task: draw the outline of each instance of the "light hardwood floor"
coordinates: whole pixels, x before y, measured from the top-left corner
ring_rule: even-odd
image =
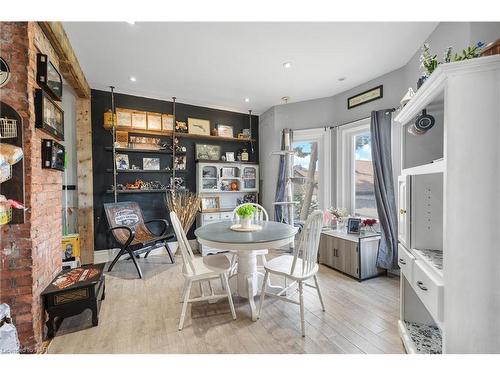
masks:
[[[59,331],[48,347],[48,353],[333,353],[405,353],[397,331],[397,321],[399,313],[399,279],[395,277],[380,277],[360,283],[325,266],[321,266],[319,275],[326,311],[322,312],[315,290],[306,287],[305,305],[306,337],[301,338],[298,306],[268,298],[259,321],[252,323],[247,302],[235,298],[237,320],[232,320],[227,300],[211,304],[204,302],[195,303],[188,310],[185,326],[181,332],[177,330],[181,310],[180,297],[183,280],[181,272],[181,257],[176,257],[176,265],[170,265],[166,256],[159,255],[140,260],[145,279],[138,279],[130,261],[121,261],[111,273],[106,274],[106,296],[101,308],[98,327],[92,327],[90,321],[90,312],[84,312],[76,319],[68,319],[64,321]],[[273,283],[278,284],[282,280],[275,279]],[[75,330],[83,327],[91,327],[83,330]]]

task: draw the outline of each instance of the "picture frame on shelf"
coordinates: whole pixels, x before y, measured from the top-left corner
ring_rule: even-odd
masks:
[[[147,157],[143,158],[143,170],[160,170],[160,158],[145,158]]]
[[[204,212],[215,212],[220,210],[220,197],[216,196],[205,196],[201,198],[201,211]]]
[[[126,148],[129,146],[128,139],[128,132],[126,131],[116,131],[115,133],[116,143],[116,147],[121,148]]]
[[[187,157],[184,155],[180,156],[176,156],[175,159],[175,167],[173,167],[177,170],[186,170],[187,168]]]
[[[122,127],[132,127],[132,111],[130,110],[125,109],[121,108],[116,108],[115,113],[116,111],[116,125]]]
[[[130,169],[129,162],[129,158],[127,154],[116,154],[115,158],[116,168],[118,170],[128,170]]]
[[[217,124],[216,128],[217,130],[217,136],[222,137],[230,138],[234,138],[234,131],[233,126],[221,124]]]
[[[173,131],[174,127],[174,116],[171,114],[162,114],[161,116],[162,126],[162,130],[165,131]]]
[[[40,89],[35,89],[35,127],[40,129],[56,138],[57,140],[64,141],[64,112],[46,92]]]
[[[51,62],[46,54],[38,53],[37,56],[37,83],[52,99],[57,101],[61,101],[62,96],[63,92],[63,87],[62,76],[52,62]]]
[[[358,234],[360,233],[361,219],[359,218],[348,218],[347,229],[348,234]]]
[[[162,129],[162,117],[161,113],[159,113],[147,112],[147,128],[148,130],[161,131]]]
[[[235,153],[233,152],[227,152],[225,153],[226,159],[226,161],[230,162],[234,162],[235,160]]]
[[[134,111],[133,110],[131,114],[132,128],[137,129],[147,129],[147,116],[146,112]]]
[[[210,121],[208,120],[193,118],[188,118],[187,124],[188,124],[188,134],[203,135],[210,136]]]
[[[219,160],[220,158],[221,150],[221,146],[219,145],[200,144],[196,144],[195,147],[195,159],[198,160]]]

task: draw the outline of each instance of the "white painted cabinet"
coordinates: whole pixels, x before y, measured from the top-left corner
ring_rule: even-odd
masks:
[[[398,179],[398,238],[400,243],[404,246],[408,248],[410,241],[410,234],[409,229],[410,221],[408,217],[409,197],[409,182],[410,176],[400,176]]]

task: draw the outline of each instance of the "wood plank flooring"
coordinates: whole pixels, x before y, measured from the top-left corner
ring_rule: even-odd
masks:
[[[300,318],[298,306],[269,298],[265,302],[260,320],[256,322],[251,322],[248,304],[244,299],[235,298],[237,320],[232,320],[227,300],[211,304],[200,302],[189,306],[185,326],[181,332],[177,328],[181,309],[180,298],[183,283],[181,258],[177,256],[175,265],[170,265],[167,256],[159,255],[139,260],[144,273],[144,280],[137,279],[131,261],[119,261],[112,273],[106,273],[106,297],[103,302],[97,327],[91,327],[89,311],[84,312],[78,317],[65,320],[56,336],[48,346],[48,353],[272,353],[405,353],[397,331],[397,321],[399,313],[399,279],[395,277],[380,277],[360,283],[325,266],[320,267],[319,279],[327,312],[322,311],[314,289],[305,288],[305,302],[306,338],[300,336]],[[279,284],[283,280],[273,279],[273,284]],[[277,256],[277,252],[272,251],[270,257]],[[222,288],[217,282],[216,289]]]

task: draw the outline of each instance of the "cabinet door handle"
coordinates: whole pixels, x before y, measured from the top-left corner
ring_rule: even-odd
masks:
[[[406,262],[403,260],[405,259],[399,258],[399,262],[403,265],[406,265]]]
[[[401,215],[406,214],[407,210],[402,208],[401,207],[400,212]]]
[[[421,290],[426,291],[429,289],[422,283],[424,282],[418,281],[417,280],[417,285]]]

